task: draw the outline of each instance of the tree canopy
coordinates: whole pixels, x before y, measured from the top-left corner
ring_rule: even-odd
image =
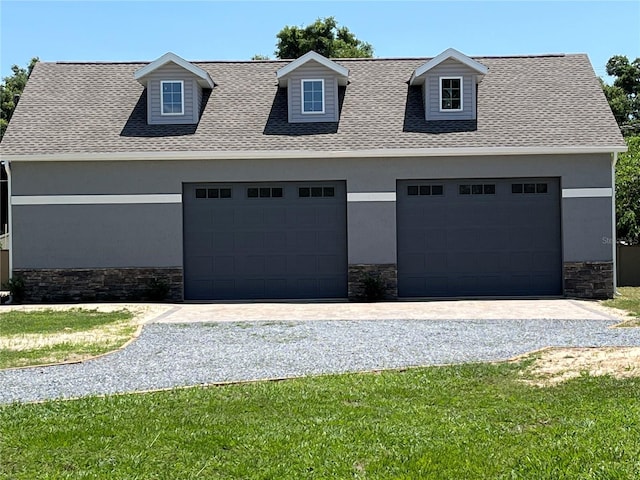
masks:
[[[328,17],[323,19],[319,18],[313,23],[307,26],[286,26],[277,34],[276,57],[282,59],[292,59],[297,58],[312,50],[326,57],[333,58],[369,58],[373,56],[373,47],[368,43],[360,40],[346,27],[339,27],[334,17]]]
[[[640,58],[636,58],[634,61],[630,62],[626,56],[620,55],[615,55],[610,58],[606,65],[606,70],[608,75],[615,77],[613,85],[609,85],[602,82],[603,89],[610,106],[623,134],[627,135],[640,133]]]
[[[617,238],[632,244],[640,243],[640,136],[630,136],[626,138],[628,151],[619,155],[616,167],[616,206],[617,228]]]
[[[17,99],[24,89],[29,76],[39,59],[35,57],[31,59],[27,68],[22,68],[17,65],[12,66],[13,75],[5,77],[0,85],[0,139],[3,137],[16,106]]]

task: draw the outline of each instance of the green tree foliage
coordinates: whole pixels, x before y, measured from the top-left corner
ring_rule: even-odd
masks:
[[[632,135],[640,133],[640,58],[637,58],[631,63],[626,56],[616,55],[609,59],[606,65],[606,70],[608,75],[615,77],[613,85],[608,85],[602,82],[603,90],[623,134],[628,135]]]
[[[22,68],[17,65],[12,66],[13,75],[5,77],[0,85],[0,100],[1,104],[0,115],[0,139],[3,137],[16,106],[16,97],[22,94],[28,78],[39,59],[37,57],[32,58],[27,68]]]
[[[640,243],[640,136],[628,136],[626,139],[628,147],[628,152],[619,155],[616,167],[616,200],[617,238],[633,244]]]
[[[312,50],[326,57],[333,58],[369,58],[373,56],[373,48],[369,43],[358,40],[354,34],[346,27],[339,27],[334,17],[328,17],[323,19],[318,18],[314,23],[305,27],[286,26],[277,34],[276,57],[282,59],[295,59]]]

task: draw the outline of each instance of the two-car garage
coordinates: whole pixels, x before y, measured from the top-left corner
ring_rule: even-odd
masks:
[[[396,192],[397,276],[399,297],[439,297],[557,295],[562,293],[562,264],[559,178],[510,178],[495,179],[398,180]],[[347,240],[348,227],[346,181],[312,182],[205,183],[184,185],[183,202],[185,299],[201,300],[346,298],[349,267]]]

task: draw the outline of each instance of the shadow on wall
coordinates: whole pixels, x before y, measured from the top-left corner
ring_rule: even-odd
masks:
[[[130,137],[163,137],[193,135],[197,131],[198,124],[147,125],[147,89],[144,89],[119,136]],[[201,117],[211,94],[211,90],[203,90],[202,102],[199,119]]]
[[[405,109],[403,128],[403,132],[440,134],[444,133],[467,132],[477,131],[477,120],[439,120],[429,121],[425,120],[425,113],[422,98],[422,90],[420,86],[408,86]]]
[[[308,135],[331,134],[335,134],[338,130],[339,122],[332,122],[288,123],[287,92],[287,88],[278,88],[274,98],[270,112],[263,133],[265,135],[302,136]],[[346,87],[338,87],[338,93],[339,111],[338,118],[340,118],[346,90]]]

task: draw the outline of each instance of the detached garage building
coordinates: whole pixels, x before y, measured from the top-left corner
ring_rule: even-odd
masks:
[[[150,63],[37,63],[1,145],[1,158],[10,168],[12,275],[24,277],[29,300],[103,300],[141,297],[152,281],[169,284],[171,300],[196,300],[358,298],[367,277],[381,278],[388,298],[564,295],[580,297],[611,297],[614,289],[614,236],[613,173],[617,153],[627,149],[586,55],[555,55],[471,58],[451,48],[431,59],[329,59],[311,52],[295,60],[231,62],[188,62],[171,52]]]

